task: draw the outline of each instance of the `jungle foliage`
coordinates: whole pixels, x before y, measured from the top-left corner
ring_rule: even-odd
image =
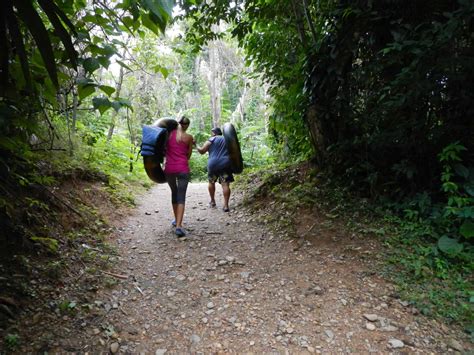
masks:
[[[119,185],[128,180],[150,185],[138,156],[142,126],[162,117],[176,117],[184,113],[192,120],[191,130],[200,145],[208,138],[211,126],[209,72],[210,45],[197,55],[179,36],[166,36],[163,31],[171,22],[174,1],[125,1],[39,0],[29,3],[13,0],[2,3],[0,22],[3,36],[0,40],[1,51],[0,112],[0,175],[2,182],[0,241],[8,239],[20,243],[30,240],[36,232],[28,228],[40,224],[41,213],[25,216],[31,197],[41,202],[34,186],[44,185],[54,190],[65,176],[73,176],[78,170],[91,171],[92,176],[105,174],[108,189],[126,201],[129,197]],[[212,44],[219,52],[219,86],[221,90],[222,122],[232,121],[245,136],[241,143],[247,167],[258,166],[272,159],[267,143],[262,101],[264,92],[257,78],[250,79],[235,41],[225,40]],[[191,160],[192,178],[199,181],[206,178],[206,157],[195,154]],[[173,24],[176,33],[185,32],[187,23]],[[19,228],[26,218],[27,231]]]
[[[444,284],[447,274],[454,280],[464,280],[446,292],[458,301],[472,323],[472,289],[474,212],[474,99],[473,2],[465,0],[427,1],[384,0],[340,1],[249,0],[236,2],[231,7],[225,2],[208,2],[187,8],[187,15],[194,23],[186,39],[198,49],[207,41],[222,35],[212,26],[223,19],[232,24],[231,31],[245,50],[248,60],[270,86],[271,104],[270,126],[275,139],[288,161],[311,156],[330,178],[354,193],[378,202],[396,214],[389,220],[399,227],[395,229],[406,254],[395,257],[405,268],[403,275],[413,275],[419,285],[426,274],[421,270],[429,270],[433,278],[425,277],[426,285]],[[430,292],[431,305],[439,294],[442,287]],[[448,302],[438,302],[449,312]]]
[[[273,102],[272,126],[277,140],[287,140],[290,155],[305,155],[313,148],[315,157],[326,168],[347,179],[356,188],[373,194],[386,193],[396,197],[426,189],[433,191],[440,187],[441,165],[437,157],[445,147],[457,141],[466,148],[465,158],[468,166],[472,161],[473,103],[473,78],[472,17],[474,9],[472,2],[463,0],[437,2],[385,1],[253,1],[239,2],[231,8],[226,2],[206,3],[188,8],[188,15],[194,22],[191,31],[187,34],[189,42],[198,48],[206,41],[222,35],[212,31],[214,24],[223,19],[233,24],[232,33],[246,51],[248,61],[253,63],[256,71],[263,73],[270,86]],[[307,143],[308,129],[311,141]]]
[[[49,238],[47,228],[41,231],[49,206],[41,201],[45,194],[54,199],[49,187],[59,183],[58,179],[77,170],[93,171],[89,176],[102,176],[104,171],[111,176],[106,179],[110,188],[123,179],[129,170],[127,165],[132,157],[126,157],[124,170],[121,177],[114,178],[122,161],[117,155],[123,154],[123,149],[118,153],[111,147],[92,149],[94,144],[105,138],[104,129],[109,125],[94,114],[95,109],[102,114],[111,109],[117,111],[131,108],[130,102],[116,94],[117,88],[101,83],[100,70],[109,67],[113,56],[119,57],[115,61],[123,67],[128,67],[121,59],[125,44],[123,34],[143,36],[147,29],[157,34],[163,32],[170,21],[174,1],[155,2],[128,0],[114,2],[73,0],[58,1],[52,0],[38,0],[32,1],[12,0],[1,2],[0,21],[0,173],[2,195],[0,199],[1,235],[0,242],[7,240],[20,243],[50,240],[52,249],[57,240]],[[100,163],[92,157],[101,149],[110,153],[103,156]],[[114,168],[107,170],[107,164]]]
[[[43,186],[51,186],[62,172],[79,168],[107,171],[109,188],[114,189],[115,180],[133,179],[144,172],[133,163],[138,150],[140,126],[160,117],[182,113],[190,115],[194,126],[192,130],[199,142],[205,140],[210,127],[208,102],[213,100],[210,85],[197,76],[200,60],[210,62],[211,52],[218,47],[226,57],[220,78],[225,89],[219,95],[221,120],[234,120],[241,133],[241,142],[247,167],[259,167],[274,159],[268,147],[267,127],[273,138],[272,144],[279,157],[291,161],[311,159],[334,181],[361,195],[382,201],[397,213],[400,237],[417,261],[407,259],[406,268],[418,276],[426,267],[442,278],[456,267],[462,281],[471,277],[474,231],[474,143],[473,134],[474,56],[472,44],[474,2],[467,0],[430,1],[386,0],[331,1],[319,0],[178,1],[186,44],[179,39],[165,43],[149,34],[162,34],[171,21],[175,0],[108,0],[7,0],[0,4],[0,176],[1,182],[0,213],[2,234],[25,233],[17,228],[31,209],[37,217],[44,215],[49,207],[27,194]],[[247,63],[253,71],[253,79],[263,78],[262,86],[242,79],[252,77],[234,58],[236,51],[228,38],[229,33],[245,51]],[[248,88],[245,111],[233,118],[236,106]],[[177,55],[156,54],[156,45],[171,46]],[[193,169],[202,177],[205,158],[193,160]],[[118,77],[107,72],[112,62],[119,65]],[[270,109],[267,123],[262,104],[265,100]],[[41,239],[54,250],[55,241]],[[467,298],[466,285],[461,296]]]

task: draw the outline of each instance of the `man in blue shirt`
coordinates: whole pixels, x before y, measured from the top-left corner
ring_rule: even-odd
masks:
[[[215,184],[217,181],[221,184],[223,192],[224,201],[223,212],[229,212],[229,201],[231,192],[229,183],[234,181],[229,154],[224,137],[222,136],[222,132],[220,128],[216,127],[211,130],[212,137],[201,147],[197,147],[198,152],[201,154],[209,153],[208,164],[208,178],[209,182],[208,187],[210,198],[209,207],[216,207],[215,196]]]

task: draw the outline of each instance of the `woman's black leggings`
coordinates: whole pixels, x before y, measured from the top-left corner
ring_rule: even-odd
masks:
[[[171,174],[166,174],[166,179],[169,185],[171,190],[172,204],[184,204],[185,202],[187,188],[189,180],[189,173],[173,173]]]

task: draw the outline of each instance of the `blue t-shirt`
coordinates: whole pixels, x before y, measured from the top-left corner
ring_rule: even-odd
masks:
[[[208,151],[209,155],[208,164],[208,173],[216,174],[230,170],[231,164],[229,155],[227,147],[225,141],[224,137],[219,135],[219,136],[210,137],[209,141],[211,144]]]

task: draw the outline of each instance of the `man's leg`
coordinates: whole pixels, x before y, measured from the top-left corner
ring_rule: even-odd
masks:
[[[231,191],[229,182],[222,182],[221,184],[223,192],[224,201],[224,205],[223,207],[224,211],[228,212],[229,208],[229,202]]]
[[[211,207],[215,207],[216,206],[215,199],[215,182],[213,182],[209,181],[208,185],[208,189],[210,197],[210,205]]]

